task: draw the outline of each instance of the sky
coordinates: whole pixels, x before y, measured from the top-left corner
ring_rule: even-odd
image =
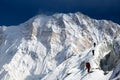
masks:
[[[51,15],[55,13],[71,13],[80,12],[92,18],[97,19],[105,19],[110,20],[119,24],[120,24],[120,0],[0,0],[0,25],[8,25],[6,26],[13,25],[18,25],[26,21],[36,15],[41,14]]]

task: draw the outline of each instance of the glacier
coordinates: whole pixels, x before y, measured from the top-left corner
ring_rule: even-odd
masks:
[[[120,25],[117,24],[111,21],[103,20],[99,20],[93,19],[79,12],[75,12],[77,13],[70,13],[66,14],[62,13],[57,13],[50,16],[44,15],[38,15],[19,25],[15,26],[0,26],[0,80],[120,80]],[[86,68],[85,65],[86,62],[90,62],[91,66],[90,73],[88,73]],[[94,54],[93,56],[92,50],[94,50]],[[94,46],[94,43],[96,43],[96,46]]]

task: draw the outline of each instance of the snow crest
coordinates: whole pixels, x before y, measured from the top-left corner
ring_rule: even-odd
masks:
[[[0,80],[110,80],[108,79],[113,80],[120,79],[120,68],[119,70],[120,64],[120,34],[119,36],[120,29],[120,25],[117,24],[110,21],[102,20],[98,20],[92,19],[78,12],[73,14],[74,13],[65,14],[61,13],[59,14],[55,14],[51,16],[41,15],[36,16],[33,18],[24,23],[17,26],[8,26],[10,27],[2,26],[0,28]],[[85,65],[86,62],[90,62],[91,66],[90,74],[89,72],[88,74]],[[93,52],[94,49],[94,54]]]

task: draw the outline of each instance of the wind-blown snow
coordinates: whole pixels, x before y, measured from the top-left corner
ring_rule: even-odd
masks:
[[[102,20],[98,20],[92,19],[78,12],[73,14],[74,13],[65,14],[61,13],[59,14],[55,14],[51,16],[41,15],[36,16],[33,18],[24,23],[17,26],[9,26],[11,27],[1,26],[0,29],[0,80],[115,80],[120,79],[120,68],[119,70],[120,64],[120,34],[119,36],[120,30],[120,25],[114,23],[110,21]],[[90,74],[89,72],[88,74],[85,65],[86,62],[90,62],[91,66]],[[96,46],[94,47],[93,43],[96,43]],[[94,50],[94,54],[93,56],[92,50]]]

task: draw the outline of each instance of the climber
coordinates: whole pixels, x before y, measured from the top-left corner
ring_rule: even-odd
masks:
[[[94,54],[94,50],[92,50],[93,56]]]
[[[95,48],[96,44],[94,41],[94,46]]]
[[[89,74],[90,70],[91,67],[89,62],[87,62],[86,65],[86,67],[88,71]]]

